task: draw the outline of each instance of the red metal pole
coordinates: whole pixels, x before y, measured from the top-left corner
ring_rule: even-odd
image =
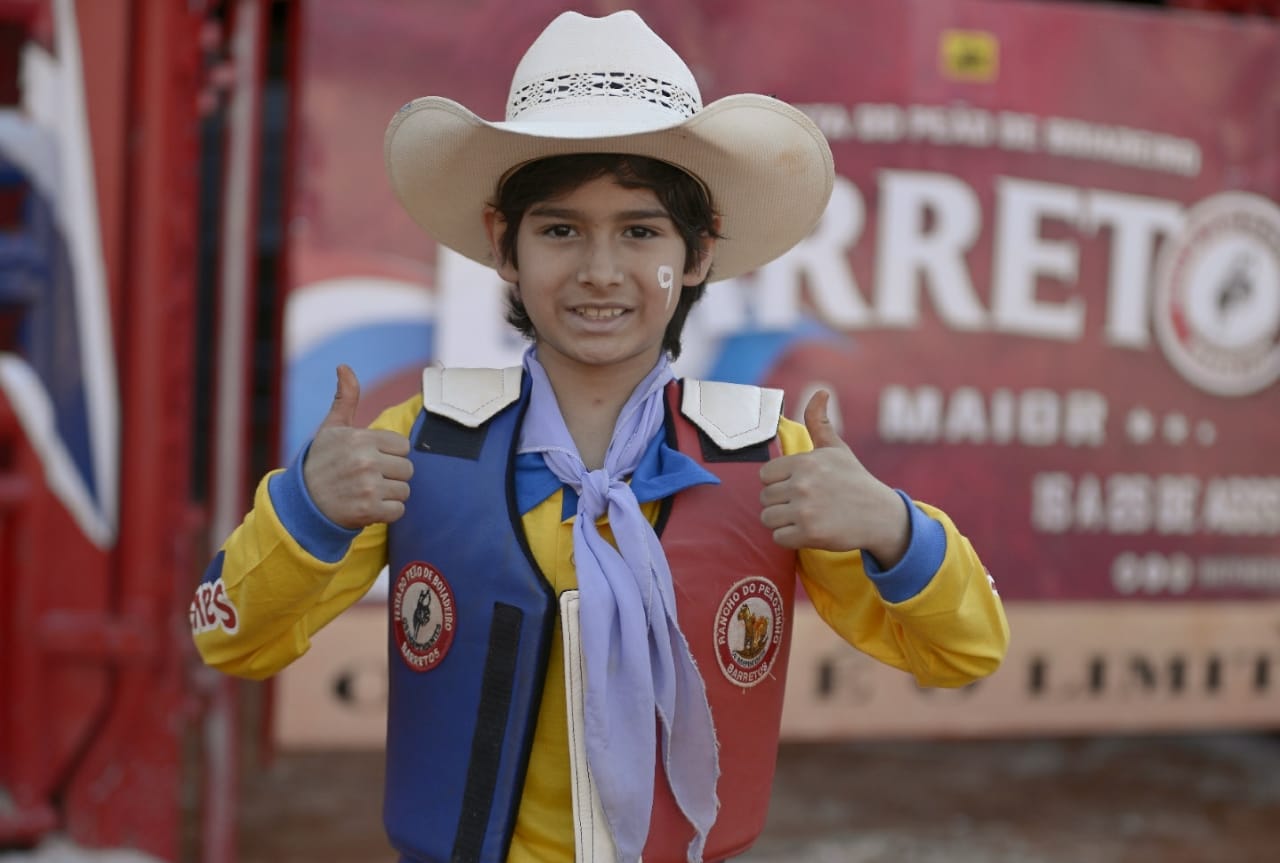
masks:
[[[267,19],[264,0],[237,0],[230,8],[229,68],[232,74],[228,95],[218,281],[214,407],[209,546],[217,548],[236,525],[250,500],[247,483],[253,349],[261,115]],[[237,853],[236,815],[238,792],[240,738],[240,684],[232,678],[218,676],[208,681],[210,698],[204,717],[204,791],[203,860],[207,863],[232,863]]]
[[[185,686],[183,661],[189,639],[184,611],[194,564],[190,539],[189,471],[194,293],[197,230],[198,126],[197,104],[201,67],[198,35],[203,15],[195,5],[167,0],[135,0],[132,6],[131,101],[126,195],[131,216],[125,249],[124,284],[127,298],[118,324],[122,429],[120,530],[113,579],[116,618],[122,625],[129,621],[154,636],[157,650],[117,666],[113,704],[67,790],[68,827],[74,836],[94,845],[137,848],[167,859],[176,859],[179,845],[180,751]]]
[[[0,692],[24,694],[24,698],[15,698],[0,706],[0,753],[7,761],[0,770],[0,785],[8,789],[9,803],[0,810],[0,843],[33,841],[56,826],[57,815],[47,798],[47,773],[40,764],[47,752],[42,743],[38,646],[23,622],[35,619],[37,607],[32,586],[23,576],[30,573],[29,546],[22,538],[28,533],[33,496],[32,472],[40,470],[27,448],[21,445],[22,431],[6,396],[0,391],[0,591],[0,605],[6,625],[0,629]]]

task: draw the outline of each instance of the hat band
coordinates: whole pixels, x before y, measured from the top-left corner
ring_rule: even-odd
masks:
[[[686,119],[692,117],[701,107],[700,99],[681,86],[661,79],[632,72],[582,72],[557,75],[527,84],[512,93],[506,112],[506,120],[511,121],[532,108],[558,102],[600,97],[613,97],[646,102],[669,110]]]

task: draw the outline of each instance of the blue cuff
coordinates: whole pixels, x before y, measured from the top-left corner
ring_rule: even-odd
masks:
[[[302,467],[310,447],[309,443],[287,469],[272,476],[268,482],[268,493],[277,516],[286,530],[305,551],[317,559],[327,563],[335,563],[344,557],[351,543],[361,531],[342,527],[332,521],[317,508],[306,487]]]
[[[907,506],[910,523],[910,534],[908,548],[900,561],[888,570],[883,570],[872,554],[866,551],[861,552],[865,571],[877,588],[882,598],[889,602],[898,603],[911,599],[927,586],[942,564],[946,549],[946,533],[941,523],[931,518],[912,502],[909,496],[901,490],[894,489]]]

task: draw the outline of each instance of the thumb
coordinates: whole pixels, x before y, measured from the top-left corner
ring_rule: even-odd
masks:
[[[356,412],[360,396],[360,386],[354,371],[348,366],[344,364],[337,367],[337,389],[330,410],[321,424],[320,428],[337,427],[348,427],[354,425]]]
[[[832,447],[848,448],[844,441],[837,433],[828,416],[828,408],[830,397],[829,391],[821,389],[816,391],[807,404],[804,413],[804,423],[809,432],[814,444],[815,448]]]

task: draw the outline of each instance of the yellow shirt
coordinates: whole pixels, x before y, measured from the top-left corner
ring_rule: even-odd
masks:
[[[908,672],[923,686],[962,686],[992,672],[1004,657],[1009,633],[1003,608],[973,547],[941,510],[916,502],[921,511],[941,524],[947,540],[942,564],[919,593],[897,604],[884,600],[864,569],[860,552],[799,551],[799,578],[819,615],[851,645],[884,662]],[[193,637],[205,662],[227,673],[257,679],[271,676],[307,651],[312,635],[365,594],[386,562],[386,525],[372,525],[359,533],[342,559],[327,563],[311,555],[284,528],[271,502],[268,476],[258,485],[254,507],[225,543],[202,591],[217,582],[236,611],[234,633],[221,626],[200,626]],[[509,855],[510,863],[571,863],[574,857],[562,636],[557,627],[554,634],[523,795]],[[522,524],[535,560],[556,593],[578,586],[572,559],[572,518],[562,519],[562,494],[557,492],[525,513]],[[420,395],[386,411],[372,426],[407,434],[423,404]],[[789,455],[813,449],[805,426],[783,419],[778,432],[782,451]],[[642,503],[642,510],[653,523],[661,503]],[[600,535],[612,542],[608,524],[602,521]]]

